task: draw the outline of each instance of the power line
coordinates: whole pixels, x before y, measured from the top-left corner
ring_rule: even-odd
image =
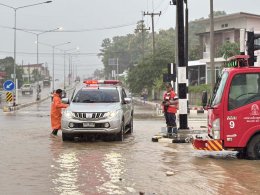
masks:
[[[161,6],[165,1],[166,0],[162,0],[154,10],[156,10],[161,7]]]
[[[167,13],[168,9],[170,6],[170,4],[166,4],[168,5],[161,11],[165,14],[164,15]],[[159,17],[156,22],[156,25],[160,19],[160,17]]]
[[[70,32],[81,32],[98,31],[107,30],[121,28],[125,27],[132,26],[136,25],[136,23],[130,23],[128,24],[124,24],[112,26],[104,27],[95,28],[83,29],[78,29],[66,30],[58,31],[54,31],[51,33],[55,33]],[[16,28],[16,30],[26,31],[39,32],[44,32],[47,30],[45,29],[34,29],[20,28]],[[4,26],[5,25],[0,25],[0,28],[11,29],[12,29],[13,31],[14,27]]]
[[[95,56],[99,54],[100,53],[78,53],[74,54],[70,54],[72,55],[76,55],[74,56],[79,55],[85,55],[89,56],[93,55]],[[35,55],[38,53],[30,52],[17,52],[17,54],[31,55]],[[5,51],[0,51],[0,53],[11,54],[13,54],[13,52]],[[39,54],[44,55],[53,55],[53,53],[39,53]],[[61,53],[54,53],[56,55],[62,55],[62,56],[65,54]]]

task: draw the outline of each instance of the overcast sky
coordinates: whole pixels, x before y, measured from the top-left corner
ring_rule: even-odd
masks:
[[[78,70],[81,76],[86,76],[91,75],[96,68],[102,68],[102,62],[96,55],[99,51],[103,39],[119,35],[125,35],[134,31],[137,21],[142,19],[142,11],[156,12],[163,11],[160,17],[155,16],[155,26],[156,30],[163,29],[168,29],[175,26],[175,7],[169,5],[170,0],[55,0],[51,3],[20,9],[17,12],[17,28],[28,29],[45,30],[43,31],[54,29],[58,27],[63,27],[64,31],[89,30],[82,32],[64,32],[46,33],[39,36],[39,42],[54,45],[70,41],[72,43],[59,48],[67,50],[79,47],[82,54],[78,58],[74,58],[74,63],[78,63]],[[12,9],[0,6],[0,59],[9,56],[13,56],[14,46],[14,31],[7,27],[14,28],[14,12]],[[23,32],[17,30],[17,56],[16,63],[21,64],[36,63],[36,35]],[[219,11],[225,11],[229,14],[239,12],[244,12],[260,14],[260,0],[214,0],[214,10]],[[203,17],[207,17],[209,13],[209,0],[188,0],[189,12],[189,21]],[[52,48],[43,45],[39,45],[40,63],[47,63],[50,70],[52,69]],[[15,7],[24,6],[45,1],[37,0],[0,0],[1,3]],[[55,73],[56,77],[63,78],[63,57],[59,55],[55,55]],[[148,27],[151,23],[151,18],[145,15],[144,19]],[[115,28],[119,26],[125,26],[120,28]],[[60,53],[57,49],[55,53]]]

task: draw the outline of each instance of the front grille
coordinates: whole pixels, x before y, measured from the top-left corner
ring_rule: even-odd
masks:
[[[105,128],[104,125],[106,124],[102,123],[97,123],[96,122],[95,127],[83,127],[83,124],[81,123],[74,123],[74,127],[72,128],[86,128],[84,129],[88,128],[86,129],[91,128]]]
[[[84,120],[93,119],[98,119],[103,118],[105,113],[103,112],[92,113],[84,112],[75,112],[73,113],[75,118]]]

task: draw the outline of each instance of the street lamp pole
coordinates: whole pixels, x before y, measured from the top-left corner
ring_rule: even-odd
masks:
[[[37,67],[39,64],[39,36],[46,33],[50,32],[54,32],[58,30],[61,30],[62,28],[63,27],[58,27],[60,28],[57,28],[45,31],[39,33],[35,33],[30,31],[24,30],[20,30],[22,31],[36,35],[37,53]],[[37,68],[36,75],[36,79],[35,77],[37,84],[37,90],[36,101],[40,100],[40,91],[39,80],[41,75],[38,75],[39,72]]]
[[[64,51],[64,91],[66,88],[66,80],[65,82],[66,78],[66,69],[65,71],[66,67],[66,51]]]
[[[14,10],[14,65],[13,63],[14,68],[14,72],[13,79],[15,83],[16,81],[16,69],[15,64],[16,66],[16,29],[17,31],[16,26],[17,14],[17,10],[20,9],[28,7],[30,7],[43,4],[47,3],[51,3],[53,1],[47,1],[39,3],[38,3],[22,6],[18,7],[14,7],[4,4],[0,3],[0,5],[7,7]],[[17,98],[18,92],[17,87],[19,87],[15,85],[16,96]],[[13,103],[15,106],[16,104],[15,99]]]
[[[55,46],[52,46],[53,54],[52,59],[53,57],[52,71],[52,93],[54,93],[54,58]]]
[[[54,63],[55,65],[54,61],[55,53],[55,49],[56,47],[68,44],[72,43],[70,42],[66,42],[54,45],[47,44],[45,43],[39,42],[39,44],[45,45],[51,47],[52,49],[52,59],[53,57],[52,61],[53,59],[52,70],[52,93],[54,90],[54,82],[55,78],[54,78],[55,76],[54,71],[55,73],[54,68]]]
[[[63,83],[64,87],[64,91],[66,88],[66,55],[68,51],[78,50],[77,51],[79,50],[79,47],[75,48],[73,48],[65,50],[57,48],[58,49],[64,52],[64,79]]]
[[[55,79],[54,71],[55,73],[54,68],[54,60],[55,54],[54,56],[55,49],[56,47],[64,45],[71,43],[72,42],[67,42],[59,44],[55,45],[52,45],[53,53],[53,60],[52,73],[53,73],[52,76],[52,93],[54,90],[54,79],[55,81],[54,77]]]

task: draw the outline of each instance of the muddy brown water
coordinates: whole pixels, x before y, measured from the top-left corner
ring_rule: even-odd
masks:
[[[146,194],[172,195],[177,194],[260,194],[260,161],[237,160],[234,152],[207,153],[195,151],[190,144],[153,143],[150,138],[159,131],[164,124],[163,118],[153,117],[152,109],[146,106],[135,105],[136,115],[134,122],[134,132],[132,136],[127,136],[124,142],[106,142],[102,141],[90,142],[62,142],[60,131],[58,137],[50,137],[49,100],[39,105],[24,109],[14,113],[0,113],[0,184],[1,194],[33,194],[51,194],[92,195],[99,194],[103,195],[110,194],[138,194],[142,192]],[[190,125],[205,125],[205,121],[193,120]],[[165,176],[168,171],[172,172],[173,176]]]

